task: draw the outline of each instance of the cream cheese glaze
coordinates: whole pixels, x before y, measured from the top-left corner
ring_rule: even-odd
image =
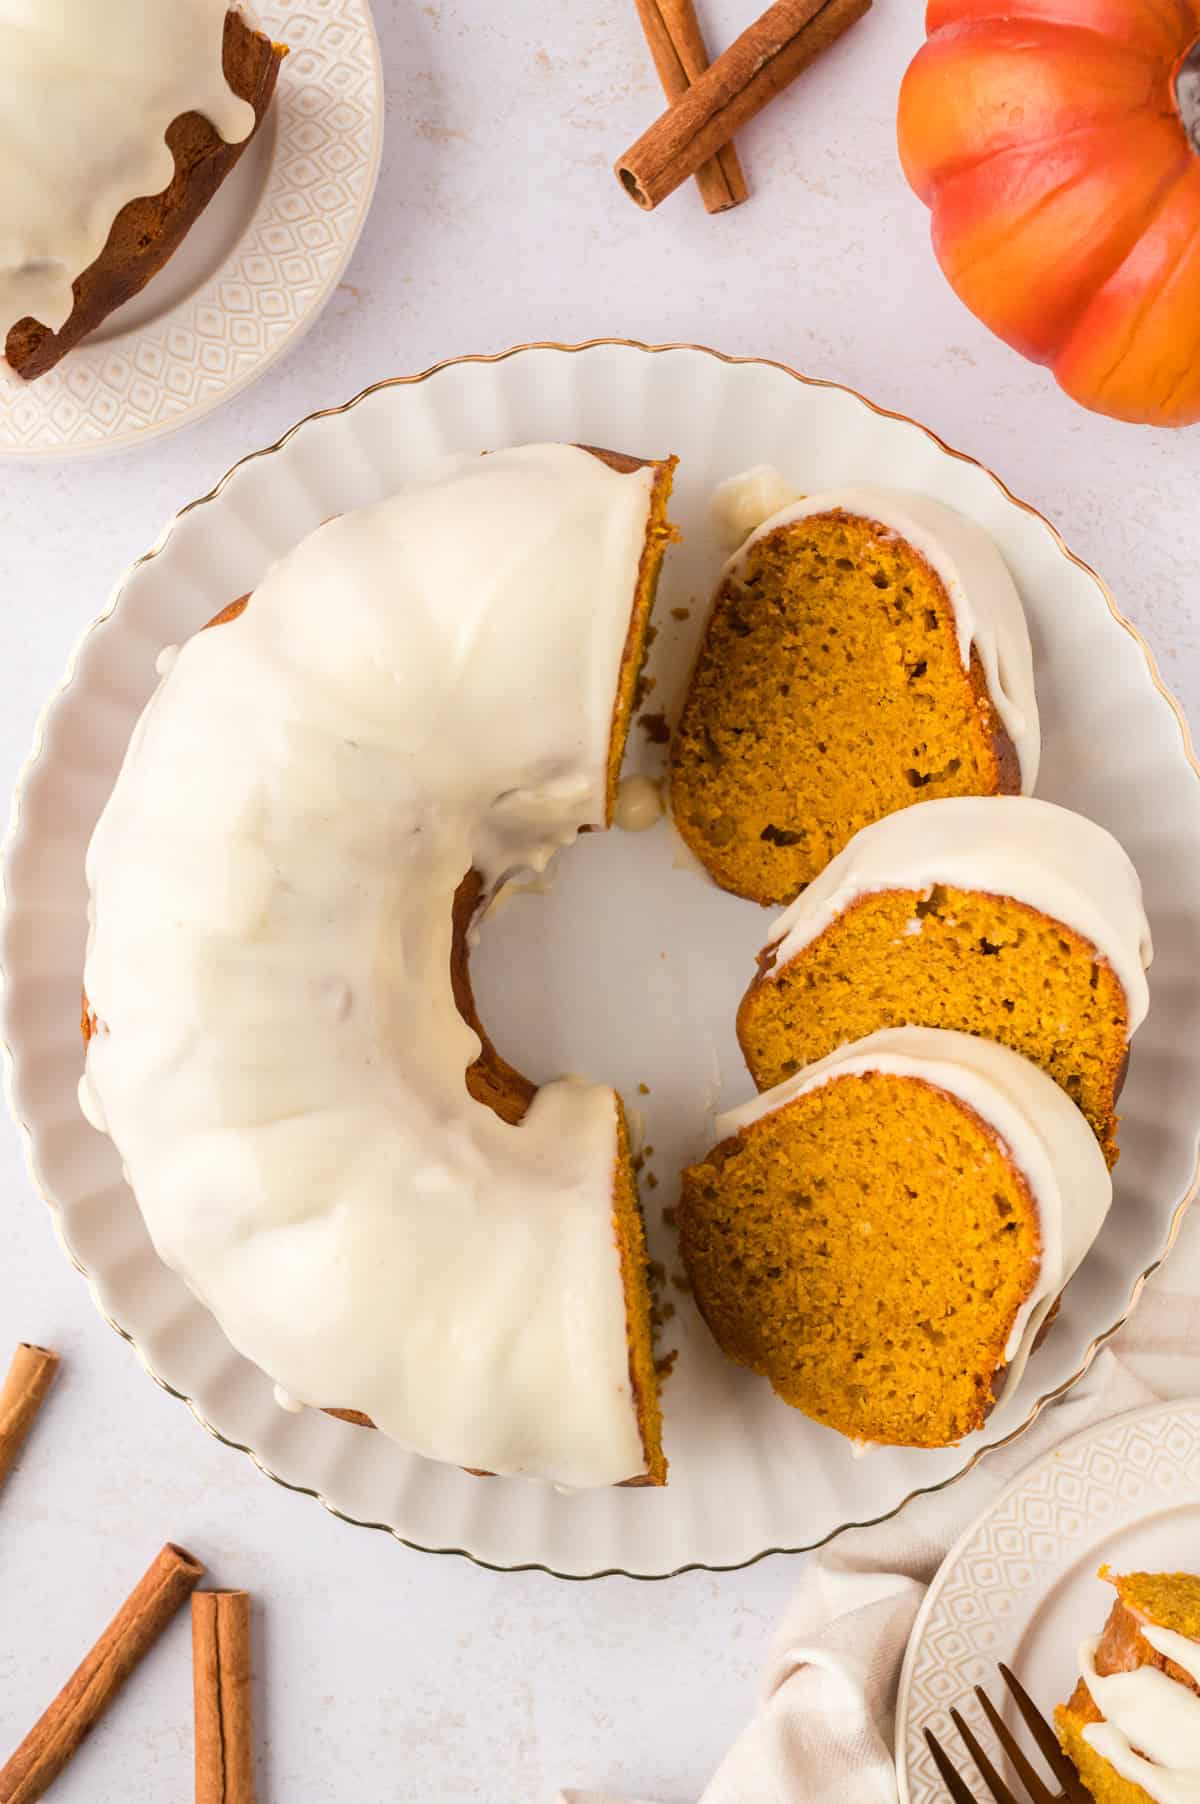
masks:
[[[1098,1639],[1084,1641],[1079,1652],[1080,1673],[1104,1721],[1086,1726],[1082,1736],[1125,1780],[1140,1787],[1158,1804],[1197,1804],[1200,1799],[1200,1697],[1186,1685],[1150,1665],[1102,1677],[1094,1668]],[[1144,1623],[1139,1630],[1152,1647],[1173,1661],[1200,1683],[1200,1646],[1175,1633]]]
[[[1040,759],[1040,730],[1029,636],[1021,601],[1005,562],[991,537],[972,521],[928,497],[874,485],[858,484],[801,496],[793,487],[786,505],[782,499],[789,486],[770,466],[758,466],[720,485],[711,501],[717,530],[729,539],[738,530],[749,534],[727,565],[722,578],[736,577],[751,544],[767,534],[805,518],[837,511],[867,519],[907,541],[929,563],[945,588],[954,611],[959,651],[964,669],[969,669],[973,647],[978,652],[992,701],[1018,756],[1022,794],[1033,793]]]
[[[140,721],[86,859],[92,905],[84,985],[98,1024],[87,1053],[89,1113],[116,1141],[158,1251],[213,1311],[233,1343],[299,1403],[360,1409],[403,1446],[441,1460],[580,1487],[622,1481],[646,1469],[628,1372],[625,1302],[612,1214],[618,1105],[611,1089],[569,1080],[545,1085],[515,1128],[469,1097],[463,1080],[480,1042],[456,1011],[450,981],[452,895],[471,867],[490,893],[518,870],[539,870],[587,824],[604,824],[611,721],[651,501],[653,470],[620,475],[576,447],[537,446],[449,460],[432,480],[324,525],[268,573],[240,618],[198,634],[179,650]]]
[[[815,939],[860,895],[894,888],[927,893],[936,885],[1005,896],[1028,905],[1075,930],[1108,961],[1126,994],[1130,1035],[1144,1020],[1150,1002],[1146,974],[1154,953],[1137,871],[1116,839],[1090,819],[1050,802],[1027,797],[942,797],[898,811],[862,828],[777,920],[772,936],[777,956],[768,980]]]
[[[222,55],[226,0],[37,0],[0,0],[0,351],[10,327],[29,315],[54,332],[65,324],[73,309],[72,283],[102,252],[115,217],[131,199],[159,194],[173,178],[174,161],[164,136],[175,119],[190,110],[203,114],[228,143],[242,143],[255,127],[254,109],[234,94],[224,77]]]
[[[635,774],[622,780],[619,787],[612,823],[620,829],[629,832],[642,832],[653,826],[663,814],[661,785],[654,779],[644,775]]]
[[[871,1071],[920,1080],[961,1100],[992,1128],[1023,1175],[1037,1208],[1042,1241],[1041,1264],[1033,1288],[1015,1317],[1006,1349],[1007,1385],[1018,1383],[1041,1325],[1098,1234],[1112,1201],[1111,1179],[1101,1150],[1084,1116],[1062,1090],[1033,1063],[998,1043],[950,1030],[906,1027],[882,1030],[848,1044],[717,1120],[717,1138],[726,1138],[824,1084]]]

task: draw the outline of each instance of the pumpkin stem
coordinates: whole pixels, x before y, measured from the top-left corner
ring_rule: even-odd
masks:
[[[1200,38],[1181,59],[1175,74],[1175,93],[1185,132],[1194,150],[1200,155]]]

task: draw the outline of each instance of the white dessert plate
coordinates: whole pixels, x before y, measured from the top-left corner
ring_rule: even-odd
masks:
[[[843,388],[698,349],[604,342],[457,361],[371,390],[346,407],[307,420],[273,449],[242,461],[206,499],[185,509],[117,586],[105,616],[86,634],[44,718],[18,791],[5,868],[6,911],[1,942],[12,1105],[66,1250],[88,1277],[95,1302],[159,1381],[188,1401],[198,1419],[284,1483],[315,1494],[333,1511],[427,1549],[460,1551],[500,1568],[538,1565],[564,1576],[663,1575],[687,1566],[734,1567],[769,1551],[811,1547],[850,1525],[887,1517],[915,1492],[948,1484],[1078,1378],[1171,1244],[1196,1181],[1200,1098],[1200,781],[1179,711],[1162,688],[1146,647],[1048,524],[978,464]],[[1085,811],[1115,831],[1141,867],[1156,944],[1150,1018],[1138,1036],[1126,1091],[1116,1203],[1045,1344],[980,1434],[945,1452],[886,1450],[855,1460],[847,1443],[776,1401],[766,1384],[724,1361],[681,1289],[669,1208],[681,1166],[713,1143],[713,1110],[745,1100],[752,1090],[734,1038],[734,1014],[774,915],[719,891],[682,859],[669,828],[587,835],[561,856],[549,893],[517,894],[486,924],[473,968],[482,1015],[503,1051],[539,1082],[572,1071],[615,1084],[630,1103],[645,1149],[643,1191],[653,1251],[665,1268],[666,1345],[680,1354],[664,1392],[670,1487],[565,1496],[521,1481],[482,1480],[408,1456],[379,1436],[315,1413],[284,1414],[267,1378],[233,1352],[211,1317],[156,1257],[111,1145],[79,1116],[79,990],[86,935],[84,849],[155,676],[155,657],[258,582],[272,561],[327,516],[379,498],[450,450],[560,439],[680,459],[673,515],[685,535],[666,560],[644,714],[670,713],[679,699],[722,552],[709,525],[708,498],[718,480],[767,460],[805,488],[862,480],[919,488],[978,520],[1000,543],[1030,612],[1046,731],[1041,794]],[[650,722],[633,730],[626,768],[659,773],[664,755]]]
[[[982,1684],[1031,1754],[1032,1748],[996,1672],[997,1661],[1009,1665],[1046,1716],[1070,1697],[1078,1675],[1077,1652],[1083,1639],[1099,1634],[1115,1595],[1096,1573],[1105,1563],[1115,1571],[1177,1571],[1200,1544],[1200,1400],[1153,1404],[1092,1427],[1051,1451],[1018,1477],[963,1534],[935,1576],[917,1618],[902,1673],[897,1706],[896,1749],[901,1804],[944,1804],[946,1793],[923,1737],[929,1728],[951,1753],[978,1798],[988,1796],[951,1723],[949,1709],[957,1708],[988,1750],[999,1751],[972,1688]]]
[[[0,368],[0,457],[62,458],[126,448],[192,423],[248,386],[305,333],[331,297],[361,235],[377,181],[384,138],[383,70],[369,0],[257,0],[253,10],[263,29],[289,46],[272,106],[258,134],[173,258],[147,286],[42,378],[29,384]]]

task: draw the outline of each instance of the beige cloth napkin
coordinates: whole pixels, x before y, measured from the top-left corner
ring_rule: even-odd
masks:
[[[703,1793],[701,1804],[896,1804],[897,1789],[891,1752],[895,1699],[900,1667],[915,1616],[931,1578],[958,1535],[1017,1474],[1053,1447],[1090,1425],[1161,1397],[1200,1396],[1200,1337],[1195,1330],[1200,1297],[1200,1213],[1194,1210],[1166,1267],[1156,1276],[1131,1323],[1113,1345],[1099,1355],[1086,1379],[1010,1447],[987,1458],[960,1484],[915,1502],[889,1523],[844,1534],[807,1561],[768,1658],[759,1708]],[[607,1794],[565,1790],[557,1804],[639,1804]]]

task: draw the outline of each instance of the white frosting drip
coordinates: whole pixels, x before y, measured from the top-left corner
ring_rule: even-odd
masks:
[[[1200,1686],[1200,1643],[1184,1635],[1149,1622],[1143,1622],[1140,1627],[1140,1632],[1145,1640],[1159,1653],[1185,1671],[1196,1684]]]
[[[645,1470],[628,1369],[625,1303],[612,1215],[618,1105],[611,1089],[570,1082],[547,1084],[516,1128],[468,1097],[463,1076],[480,1043],[456,1012],[450,987],[451,897],[472,866],[491,892],[514,869],[539,869],[586,824],[603,824],[613,708],[649,511],[653,471],[621,475],[572,446],[537,446],[449,460],[435,480],[324,525],[267,575],[243,615],[187,642],[143,715],[87,855],[94,910],[84,983],[99,1022],[86,1065],[158,1250],[213,1310],[232,1342],[297,1399],[364,1410],[394,1440],[436,1459],[581,1486],[615,1483]]]
[[[288,1413],[298,1414],[304,1412],[306,1406],[277,1383],[274,1387],[274,1398],[277,1406],[282,1410]]]
[[[79,1079],[77,1094],[81,1112],[90,1125],[103,1134],[107,1132],[107,1126],[102,1106],[86,1071]]]
[[[724,481],[713,491],[709,505],[712,522],[722,544],[731,550],[736,549],[764,521],[801,498],[801,493],[772,465],[757,465]]]
[[[1080,1673],[1105,1721],[1085,1727],[1083,1737],[1125,1780],[1142,1787],[1157,1804],[1200,1804],[1200,1697],[1185,1684],[1150,1666],[1101,1677],[1094,1668],[1098,1639],[1084,1641],[1079,1652]],[[1147,1624],[1140,1630],[1150,1644],[1200,1679],[1200,1646],[1186,1638]]]
[[[254,109],[234,94],[223,75],[222,50],[227,0],[0,0],[0,352],[10,327],[28,315],[57,332],[73,310],[72,282],[100,255],[117,214],[132,199],[159,194],[173,179],[174,161],[164,136],[175,119],[189,111],[200,111],[228,143],[243,142],[254,128]]]
[[[980,526],[925,496],[868,485],[857,485],[817,493],[779,505],[779,494],[788,487],[769,467],[760,466],[722,485],[714,498],[721,520],[755,527],[723,573],[736,578],[749,546],[769,533],[800,520],[835,510],[872,520],[905,540],[927,560],[944,586],[954,611],[962,667],[969,670],[972,648],[978,651],[995,709],[1017,752],[1023,794],[1033,793],[1040,759],[1040,733],[1031,648],[1023,608],[1013,580],[995,543]],[[777,510],[754,521],[757,506],[775,502]]]
[[[927,894],[936,884],[1013,898],[1065,924],[1091,943],[1111,966],[1126,994],[1131,1034],[1145,1018],[1150,998],[1145,974],[1154,953],[1137,873],[1122,847],[1107,831],[1085,817],[1055,804],[1027,797],[942,797],[898,811],[862,828],[777,920],[772,938],[777,944],[775,976],[861,895],[895,888]]]
[[[661,786],[656,780],[644,775],[633,775],[621,781],[613,814],[613,824],[620,829],[631,832],[641,832],[653,826],[662,815],[663,809]]]
[[[997,1043],[949,1030],[906,1027],[881,1030],[840,1048],[716,1121],[718,1138],[729,1137],[808,1092],[841,1078],[873,1071],[923,1081],[964,1101],[1000,1138],[1026,1182],[1037,1208],[1042,1242],[1041,1264],[1033,1289],[1016,1315],[1006,1349],[1009,1387],[1018,1383],[1039,1330],[1054,1302],[1094,1241],[1111,1204],[1111,1179],[1098,1144],[1086,1120],[1065,1093],[1033,1063]]]

